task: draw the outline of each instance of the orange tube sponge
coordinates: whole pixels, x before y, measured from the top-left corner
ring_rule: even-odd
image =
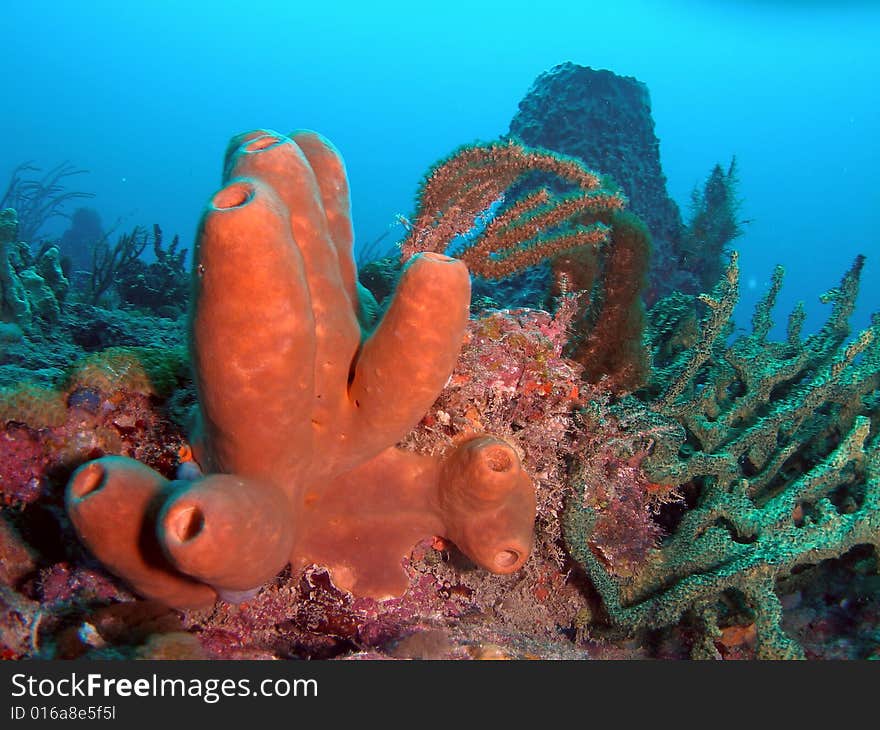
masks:
[[[176,571],[165,559],[154,536],[155,518],[158,507],[172,484],[152,469],[128,458],[109,456],[86,463],[75,471],[68,484],[66,494],[67,511],[80,538],[96,557],[112,572],[124,578],[138,593],[180,608],[198,608],[212,605],[217,600],[214,590]]]
[[[315,325],[300,250],[294,245],[287,222],[287,210],[272,189],[253,180],[238,180],[215,194],[201,225],[197,248],[194,283],[195,293],[190,343],[199,394],[205,452],[203,470],[236,473],[269,481],[276,470],[297,471],[299,455],[288,448],[290,442],[310,447],[313,427],[300,413],[301,404],[314,399]]]
[[[535,492],[531,480],[522,469],[517,454],[509,444],[493,436],[483,435],[471,439],[460,445],[443,464],[438,485],[439,506],[445,525],[445,535],[480,566],[494,573],[506,574],[518,570],[525,562],[533,546],[533,525],[536,514]]]
[[[297,130],[288,135],[302,151],[315,174],[319,188],[330,234],[337,251],[343,283],[351,301],[355,303],[358,299],[357,288],[357,273],[353,255],[354,234],[351,219],[351,210],[349,189],[346,171],[341,156],[330,141],[310,130]]]
[[[288,561],[297,569],[312,563],[328,566],[338,587],[378,599],[402,594],[408,583],[403,563],[418,540],[446,534],[480,565],[499,573],[518,569],[529,555],[535,511],[533,488],[510,445],[490,437],[477,438],[456,449],[447,461],[395,448],[435,401],[455,366],[469,316],[470,280],[465,264],[438,253],[422,253],[410,259],[386,314],[367,338],[359,325],[348,186],[342,159],[329,142],[313,132],[299,131],[289,136],[261,130],[235,137],[226,153],[223,188],[213,196],[201,222],[194,257],[194,296],[190,341],[202,420],[197,454],[203,470],[216,474],[162,492],[155,541],[176,569],[226,595],[245,592],[271,577]],[[107,563],[143,593],[175,605],[185,605],[167,591],[159,593],[128,565]],[[109,514],[95,512],[80,533],[94,535]],[[162,480],[131,470],[133,490]],[[102,544],[86,541],[106,563]],[[114,499],[125,499],[122,473]]]
[[[293,540],[293,528],[285,495],[272,485],[225,474],[214,474],[189,484],[183,483],[166,501],[158,517],[157,528],[166,554],[178,570],[211,586],[221,593],[243,592],[258,587],[279,572],[288,563]]]
[[[469,274],[463,263],[440,254],[427,253],[414,256],[405,267],[391,303],[375,332],[364,344],[354,369],[348,396],[356,409],[353,433],[361,453],[374,453],[403,439],[420,420],[436,398],[454,369],[467,323],[470,294]]]

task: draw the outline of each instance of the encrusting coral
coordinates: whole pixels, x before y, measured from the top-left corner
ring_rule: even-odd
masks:
[[[172,482],[128,457],[106,457],[84,464],[72,476],[67,489],[67,509],[78,534],[97,557],[143,595],[180,607],[210,605],[218,592],[227,597],[246,595],[290,562],[298,569],[314,562],[328,567],[337,587],[377,599],[400,594],[407,585],[403,562],[418,540],[437,535],[451,539],[477,564],[499,574],[520,568],[531,551],[535,513],[534,488],[511,444],[484,433],[461,440],[442,456],[422,455],[395,447],[425,414],[453,370],[468,320],[470,284],[465,264],[437,253],[418,254],[409,261],[389,308],[372,332],[356,279],[347,179],[342,160],[331,144],[317,134],[300,131],[287,136],[261,130],[232,139],[225,159],[223,188],[213,197],[202,220],[195,253],[191,348],[201,413],[202,433],[194,444],[197,460],[208,476]]]

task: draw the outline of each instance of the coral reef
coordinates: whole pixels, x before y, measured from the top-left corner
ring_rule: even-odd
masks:
[[[561,356],[573,307],[565,303],[556,319],[543,312],[492,312],[470,322],[456,367],[439,399],[403,444],[408,451],[440,455],[488,430],[496,430],[520,454],[526,471],[534,475],[539,502],[536,547],[523,570],[498,576],[479,569],[449,541],[431,540],[418,546],[406,565],[408,584],[404,596],[380,602],[339,591],[324,569],[307,569],[300,575],[285,572],[244,604],[220,603],[208,610],[184,612],[182,620],[148,600],[131,603],[132,596],[103,577],[97,564],[78,545],[63,512],[54,511],[69,469],[90,456],[116,452],[138,458],[167,475],[174,473],[184,438],[162,407],[169,388],[182,385],[157,376],[172,370],[151,366],[147,372],[166,387],[143,399],[130,391],[140,377],[111,381],[99,373],[124,372],[123,364],[79,369],[96,376],[64,398],[61,425],[45,430],[21,424],[32,416],[22,411],[6,431],[18,439],[29,433],[44,456],[25,460],[41,486],[37,495],[4,513],[20,526],[28,543],[42,545],[38,562],[5,598],[0,595],[0,626],[9,628],[2,640],[14,655],[107,658],[141,655],[156,646],[179,646],[181,625],[191,633],[188,648],[213,657],[321,657],[341,655],[452,658],[578,657],[586,655],[559,631],[570,628],[582,601],[576,586],[566,585],[556,514],[564,493],[565,464],[556,455],[566,449],[569,416],[582,397],[578,367]],[[72,438],[91,437],[64,465],[56,461],[59,441]],[[152,357],[159,366],[166,357],[154,351],[137,355]],[[49,551],[47,534],[56,534],[57,547]]]
[[[559,536],[556,514],[561,507],[566,490],[566,470],[562,458],[575,452],[575,440],[571,433],[571,416],[576,407],[581,406],[590,389],[582,382],[582,366],[562,356],[577,307],[576,296],[563,299],[554,317],[540,310],[487,311],[470,323],[459,360],[446,387],[406,442],[420,451],[444,451],[461,439],[486,431],[497,434],[515,446],[522,454],[525,467],[536,479],[539,540],[543,542],[542,551],[553,555],[560,565],[563,560],[556,544]]]
[[[86,460],[108,454],[124,454],[141,460],[171,475],[183,440],[179,427],[166,423],[153,411],[152,404],[180,387],[186,374],[186,366],[182,351],[141,348],[111,348],[80,361],[70,368],[57,388],[28,384],[0,390],[0,498],[7,505],[25,505],[36,501],[50,490],[53,474],[65,474]]]
[[[470,290],[467,270],[462,263],[434,253],[413,256],[379,325],[363,340],[364,318],[351,255],[352,236],[345,169],[333,146],[312,132],[298,132],[289,137],[261,131],[234,138],[227,153],[223,187],[213,198],[201,224],[194,265],[195,288],[191,342],[203,431],[195,446],[198,461],[210,474],[187,483],[174,482],[130,459],[110,457],[86,463],[74,473],[67,488],[67,508],[77,532],[101,562],[147,596],[179,607],[213,604],[215,590],[228,597],[257,588],[290,561],[296,570],[315,562],[330,568],[336,586],[378,598],[401,593],[407,584],[402,562],[421,537],[446,535],[482,567],[504,574],[519,569],[530,553],[535,509],[533,488],[510,444],[484,433],[462,441],[441,458],[395,448],[436,397],[453,368],[467,320]],[[143,540],[143,525],[155,524],[155,538]],[[123,507],[129,519],[117,519]]]
[[[161,234],[156,226],[153,246],[160,252],[159,260],[149,265],[138,259],[132,260],[127,281],[133,299],[145,289],[152,297],[149,301],[121,302],[117,289],[118,268],[110,265],[100,287],[101,293],[109,288],[115,306],[107,308],[82,301],[93,299],[96,272],[72,271],[70,262],[55,244],[47,242],[34,249],[27,242],[19,240],[16,210],[8,209],[0,212],[0,368],[0,389],[28,382],[43,386],[60,385],[67,367],[89,354],[109,347],[162,345],[170,348],[183,341],[185,328],[184,312],[188,298],[187,278],[182,272],[183,251],[161,245]],[[141,312],[134,312],[134,304],[141,304]],[[111,306],[106,297],[99,296],[104,304]],[[119,303],[130,307],[126,312]],[[144,286],[139,288],[142,274]],[[99,240],[96,249],[103,249]]]
[[[624,592],[664,555],[689,510],[697,509],[701,481],[662,480],[656,470],[675,462],[663,448],[680,443],[682,424],[652,408],[691,357],[699,332],[695,299],[679,297],[649,315],[652,351],[663,373],[635,397],[617,399],[581,378],[582,365],[563,356],[578,308],[577,293],[562,297],[555,317],[540,311],[487,311],[469,322],[459,357],[444,389],[400,446],[410,452],[440,456],[478,433],[493,432],[511,445],[534,480],[537,506],[534,547],[522,570],[498,575],[480,569],[450,541],[433,538],[419,543],[404,565],[408,586],[401,597],[379,601],[339,590],[324,567],[283,572],[243,604],[220,601],[209,609],[177,613],[153,601],[136,600],[79,545],[62,508],[63,487],[72,467],[101,454],[125,454],[148,464],[169,478],[191,463],[181,426],[171,421],[167,409],[187,382],[179,353],[132,351],[135,360],[153,359],[145,374],[122,352],[75,369],[60,400],[60,425],[37,429],[35,412],[18,411],[18,420],[7,423],[0,441],[15,445],[18,456],[0,461],[19,471],[5,471],[9,503],[0,516],[10,529],[0,530],[0,562],[14,573],[0,580],[0,649],[5,656],[116,658],[120,657],[315,658],[325,657],[486,659],[495,658],[682,658],[693,652],[731,659],[754,657],[758,635],[752,610],[727,591],[718,607],[717,631],[706,634],[706,624],[691,608],[658,630],[624,623],[614,630],[602,595],[609,583]],[[880,618],[875,565],[871,548],[860,547],[778,582],[782,630],[797,640],[808,657],[867,657],[875,651]],[[572,464],[595,520],[587,544],[599,563],[597,588],[570,564],[558,521],[564,502],[571,497]],[[847,510],[860,505],[862,482],[855,470],[845,490],[832,493],[833,503]],[[782,473],[783,486],[798,478],[794,466]],[[869,396],[866,415],[877,419]],[[77,382],[75,372],[89,374],[86,382]],[[690,397],[689,384],[677,399]]]
[[[644,487],[672,496],[680,492],[688,504],[668,537],[648,550],[637,571],[621,574],[596,543],[598,525],[619,507],[594,504],[595,472],[582,471],[565,517],[566,544],[600,594],[610,622],[630,632],[672,625],[688,615],[699,626],[693,649],[694,656],[715,656],[722,625],[753,625],[757,657],[790,658],[803,656],[803,648],[783,631],[777,584],[811,564],[842,556],[858,545],[880,545],[880,480],[877,431],[880,364],[877,323],[848,342],[849,324],[863,259],[859,258],[838,287],[822,299],[833,304],[829,319],[818,333],[801,340],[802,309],[791,315],[787,341],[768,342],[771,310],[783,278],[778,268],[771,289],[756,309],[751,333],[727,342],[739,276],[735,254],[714,295],[700,297],[708,312],[696,330],[680,296],[661,302],[649,336],[655,359],[654,379],[639,399],[622,400],[613,416],[631,430],[630,438],[621,440],[611,459],[636,461],[650,480]],[[629,541],[629,530],[619,526],[614,537],[618,543]]]
[[[437,165],[425,180],[405,245],[406,265],[381,260],[355,271],[346,173],[338,152],[317,134],[258,131],[232,139],[224,164],[223,187],[212,197],[199,229],[192,274],[194,297],[188,331],[181,312],[183,252],[154,229],[155,268],[137,258],[150,241],[144,230],[129,235],[130,263],[114,270],[100,298],[132,308],[115,312],[84,302],[76,283],[67,293],[57,249],[21,244],[11,212],[0,218],[10,281],[32,270],[59,305],[54,325],[41,313],[0,323],[0,658],[439,658],[446,659],[762,657],[877,658],[880,616],[877,552],[880,539],[880,317],[854,338],[849,329],[863,258],[825,298],[832,313],[818,333],[803,337],[803,309],[791,313],[787,338],[771,342],[771,312],[784,276],[779,268],[747,334],[734,331],[731,318],[739,284],[735,252],[711,294],[673,293],[645,311],[641,302],[651,236],[612,183],[571,160],[509,142],[467,147]],[[738,230],[734,171],[717,169],[696,196],[692,225],[680,240],[718,257]],[[528,192],[535,170],[555,171],[544,192]],[[513,301],[535,301],[553,312],[497,306]],[[471,289],[466,266],[443,252],[484,273]],[[683,272],[691,286],[707,268]],[[594,72],[597,89],[617,81]]]
[[[0,322],[13,323],[23,328],[29,328],[36,318],[52,323],[58,319],[62,302],[69,288],[69,283],[62,270],[58,248],[50,245],[43,245],[36,255],[32,255],[29,246],[18,239],[19,223],[16,211],[10,207],[0,211]]]
[[[189,277],[185,270],[186,248],[178,249],[179,238],[176,234],[168,247],[163,247],[163,235],[159,224],[154,224],[152,237],[154,260],[144,266],[142,261],[130,262],[125,266],[120,267],[115,277],[115,290],[123,305],[140,309],[169,318],[176,318],[185,310],[189,292]]]
[[[185,322],[183,317],[173,320],[120,310],[109,310],[74,301],[67,298],[57,321],[52,326],[34,327],[24,330],[16,325],[10,325],[6,337],[0,329],[0,338],[4,339],[5,347],[0,348],[0,388],[12,388],[26,382],[48,387],[62,385],[69,366],[92,354],[109,348],[120,347],[174,348],[185,344]]]
[[[189,291],[189,278],[184,267],[187,249],[178,249],[179,237],[175,236],[167,248],[163,246],[163,235],[159,224],[154,224],[152,230],[152,247],[154,260],[148,263],[142,257],[150,241],[150,234],[139,225],[118,237],[116,243],[111,246],[105,235],[91,245],[91,265],[84,282],[83,300],[92,305],[103,304],[141,310],[156,316],[178,318],[186,308]]]

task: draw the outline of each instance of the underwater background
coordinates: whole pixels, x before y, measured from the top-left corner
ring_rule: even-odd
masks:
[[[871,253],[877,249],[880,206],[876,172],[880,159],[880,103],[876,89],[880,8],[872,2],[770,1],[561,2],[540,11],[527,1],[419,4],[404,2],[294,4],[273,0],[255,6],[236,2],[137,2],[37,0],[4,7],[4,79],[0,173],[30,159],[45,170],[65,160],[90,173],[71,180],[77,189],[96,193],[92,202],[107,227],[121,218],[121,228],[158,223],[169,237],[177,232],[189,249],[203,204],[218,186],[218,158],[231,134],[254,128],[313,128],[331,139],[344,155],[351,180],[357,244],[373,241],[394,224],[396,214],[410,215],[417,184],[427,167],[461,144],[505,135],[518,103],[539,73],[566,61],[635,77],[648,86],[668,191],[685,215],[691,190],[701,183],[716,162],[738,161],[745,235],[735,243],[742,253],[743,289],[740,318],[746,319],[778,262],[787,268],[779,309],[787,313],[800,298],[806,302],[808,332],[822,320],[817,298],[860,252],[868,255],[854,327],[863,328],[876,307],[880,270]],[[61,234],[68,222],[55,218],[42,232]]]
[[[878,217],[880,9],[872,2],[583,2],[543,6],[527,2],[323,3],[34,1],[4,7],[0,169],[0,658],[880,659],[880,323]]]

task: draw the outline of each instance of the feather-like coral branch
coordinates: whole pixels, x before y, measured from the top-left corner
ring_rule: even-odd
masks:
[[[458,254],[473,274],[494,279],[503,278],[561,252],[586,245],[599,245],[607,239],[609,228],[598,219],[623,208],[627,202],[620,193],[602,189],[600,177],[575,159],[528,147],[512,141],[463,147],[434,167],[427,175],[418,193],[418,211],[409,234],[402,245],[404,261],[422,251],[444,252],[456,236],[463,236],[475,228],[475,220],[503,201],[507,190],[528,173],[539,172],[552,174],[575,188],[574,192],[559,194],[545,188],[528,192],[504,206]]]

